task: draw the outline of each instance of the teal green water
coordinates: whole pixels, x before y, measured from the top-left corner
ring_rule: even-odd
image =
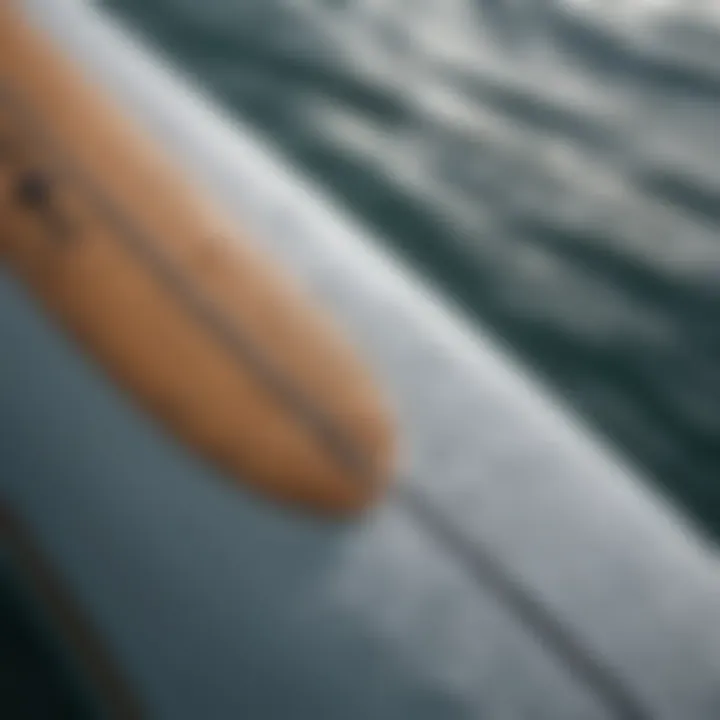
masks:
[[[256,129],[458,301],[544,377],[592,426],[608,437],[711,532],[720,534],[720,23],[702,3],[593,2],[462,0],[360,2],[320,0],[112,0],[102,3],[123,16],[223,103]]]

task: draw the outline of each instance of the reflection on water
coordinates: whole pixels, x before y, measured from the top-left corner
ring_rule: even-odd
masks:
[[[223,101],[256,126],[399,250],[432,276],[532,364],[593,423],[609,435],[710,528],[720,534],[720,13],[711,1],[581,0],[281,0],[108,0],[104,3],[126,15]]]

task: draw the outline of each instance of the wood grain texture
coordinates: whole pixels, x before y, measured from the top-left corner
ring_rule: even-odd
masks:
[[[235,477],[276,498],[330,513],[348,513],[366,506],[384,486],[391,472],[393,433],[381,397],[355,351],[299,287],[234,228],[135,125],[45,38],[5,4],[0,16],[0,257],[23,279],[46,308],[141,403],[181,439]]]

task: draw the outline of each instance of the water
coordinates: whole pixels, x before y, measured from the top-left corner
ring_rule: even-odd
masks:
[[[224,104],[255,127],[334,196],[454,297],[544,377],[588,422],[605,435],[716,536],[720,534],[720,11],[708,2],[629,0],[353,0],[106,0],[102,4],[126,18]]]

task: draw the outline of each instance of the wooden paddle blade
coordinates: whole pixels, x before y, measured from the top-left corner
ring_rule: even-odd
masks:
[[[146,408],[189,445],[244,482],[269,495],[328,512],[346,512],[365,507],[384,486],[390,474],[393,434],[381,397],[356,354],[329,321],[273,262],[243,238],[141,131],[130,122],[51,42],[6,5],[0,14],[0,254],[49,311]]]

